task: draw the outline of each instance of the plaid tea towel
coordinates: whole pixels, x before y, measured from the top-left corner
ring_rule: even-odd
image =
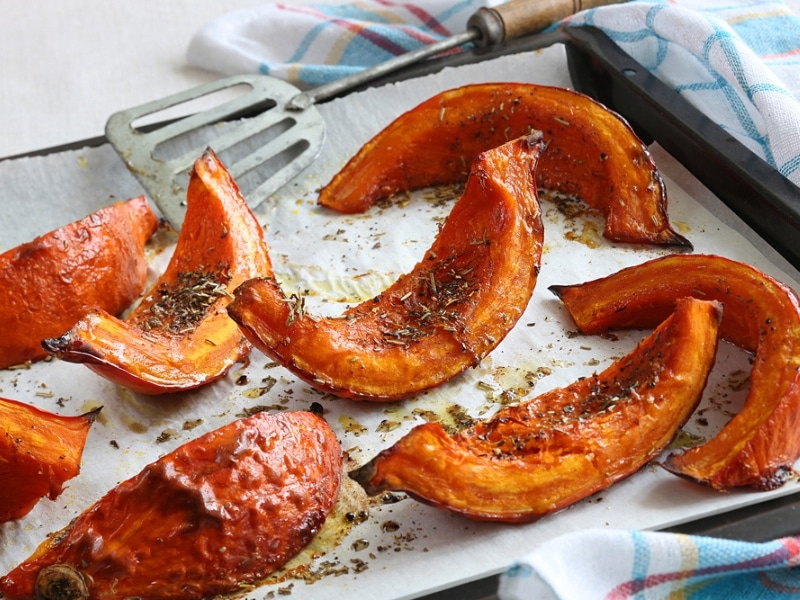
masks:
[[[795,183],[800,185],[800,20],[783,2],[745,2],[710,0],[694,0],[677,2],[632,2],[600,8],[580,14],[570,20],[570,25],[590,25],[600,28],[624,50],[663,81],[675,89],[759,156]]]
[[[800,186],[800,17],[780,1],[765,2],[734,0],[667,0],[659,2],[632,1],[583,11],[567,21],[569,25],[591,25],[604,30],[622,49],[683,95],[763,159]],[[465,30],[468,17],[480,7],[497,5],[499,0],[417,0],[411,3],[388,0],[361,0],[340,4],[266,4],[221,15],[201,28],[189,43],[187,57],[190,64],[226,74],[258,72],[275,76],[306,88],[333,80],[407,51]]]
[[[786,600],[800,597],[800,538],[790,537],[764,543],[748,543],[698,536],[652,532],[589,530],[555,538],[519,560],[501,577],[498,593],[501,600],[628,600],[672,599],[689,600]]]
[[[359,0],[353,3],[337,4],[268,4],[245,9],[223,15],[205,25],[191,40],[187,56],[190,64],[227,74],[250,73],[258,72],[284,79],[301,88],[306,88],[335,80],[409,51],[464,31],[469,16],[481,7],[497,4],[497,0],[422,0],[412,4],[385,0]]]

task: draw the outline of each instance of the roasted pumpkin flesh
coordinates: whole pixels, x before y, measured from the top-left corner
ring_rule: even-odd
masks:
[[[42,590],[72,590],[72,595],[48,596],[81,599],[123,599],[127,598],[176,599],[208,598],[240,590],[263,579],[309,543],[324,522],[338,495],[342,465],[341,451],[335,435],[322,418],[310,412],[291,412],[276,414],[259,413],[231,423],[179,447],[118,486],[77,517],[65,529],[43,543],[32,556],[0,580],[0,594],[8,600],[43,599]]]
[[[105,377],[138,392],[156,394],[192,389],[221,377],[240,359],[248,353],[251,347],[235,323],[228,318],[225,309],[235,288],[247,279],[271,274],[272,270],[261,226],[245,202],[236,184],[212,151],[208,150],[194,165],[187,193],[187,212],[172,258],[156,285],[124,321],[100,310],[92,311],[61,337],[45,340],[44,347],[58,358],[84,364]]]
[[[575,197],[602,212],[606,219],[605,236],[613,241],[690,246],[688,241],[671,228],[668,218],[665,188],[647,148],[621,117],[585,95],[561,87],[506,82],[468,85],[440,93],[398,117],[364,145],[319,193],[319,204],[344,213],[363,212],[376,202],[401,192],[464,181],[475,155],[535,130],[543,131],[546,146],[537,169],[537,182],[540,188]]]
[[[156,230],[158,221],[144,196],[110,205],[86,217],[0,254],[0,329],[3,339],[0,349],[0,369],[43,358],[48,355],[41,345],[41,339],[59,335],[71,327],[90,310],[98,307],[116,316],[128,307],[144,290],[147,277],[147,262],[144,250],[146,244]]]
[[[0,398],[0,503],[0,523],[20,518],[27,514],[41,498],[55,499],[62,493],[64,483],[79,474],[82,454],[90,428],[99,409],[79,416],[61,416],[18,401]]]
[[[415,427],[399,441],[350,474],[371,496],[387,490],[403,491],[424,502],[479,520],[521,522],[533,520],[569,505],[639,470],[669,443],[694,410],[699,401],[715,358],[721,306],[717,303],[688,299],[678,302],[675,312],[625,358],[619,359],[602,372],[504,409],[490,418],[450,436],[440,424],[432,422]]]
[[[719,489],[745,486],[765,490],[781,486],[792,473],[792,465],[800,456],[800,331],[800,302],[795,292],[756,268],[730,259],[712,255],[676,255],[653,260],[583,284],[552,286],[581,331],[593,334],[619,327],[647,327],[672,309],[676,300],[688,295],[716,300],[725,306],[720,336],[755,354],[750,378],[750,388],[743,407],[712,440],[669,458],[664,465],[672,472]]]
[[[351,399],[383,401],[403,398],[440,384],[478,362],[501,341],[523,313],[529,301],[537,279],[543,240],[543,231],[534,178],[536,163],[542,144],[540,134],[532,134],[478,155],[462,197],[458,200],[423,260],[378,296],[349,309],[339,318],[312,317],[303,310],[301,298],[286,298],[277,282],[271,278],[249,281],[238,289],[228,311],[255,346],[315,387]]]

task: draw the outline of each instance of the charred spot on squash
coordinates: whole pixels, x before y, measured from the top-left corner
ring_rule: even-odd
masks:
[[[65,564],[55,564],[43,568],[38,572],[35,582],[35,600],[88,600],[90,596],[86,581],[80,572],[72,566]]]

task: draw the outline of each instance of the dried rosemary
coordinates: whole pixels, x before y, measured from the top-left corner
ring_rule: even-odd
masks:
[[[170,287],[163,284],[153,292],[159,299],[150,306],[150,314],[142,325],[144,330],[158,329],[176,334],[190,333],[203,318],[211,305],[221,296],[232,297],[224,285],[231,279],[226,267],[214,271],[194,271],[178,273],[175,285]]]

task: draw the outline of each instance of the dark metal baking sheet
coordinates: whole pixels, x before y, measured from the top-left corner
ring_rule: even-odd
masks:
[[[591,96],[625,117],[644,141],[656,141],[678,160],[796,268],[800,269],[800,194],[800,189],[737,141],[680,96],[657,79],[598,30],[591,28],[573,28],[524,37],[490,49],[476,49],[415,65],[393,76],[370,85],[378,85],[435,73],[447,67],[478,62],[509,54],[534,51],[554,44],[565,44],[569,70],[575,89]],[[800,499],[794,494],[737,510],[673,527],[669,531],[709,535],[725,538],[758,541],[800,533]],[[491,576],[428,595],[427,600],[490,600],[496,598],[497,576]],[[104,137],[98,137],[2,159],[6,160],[29,156],[38,156],[107,143]]]

